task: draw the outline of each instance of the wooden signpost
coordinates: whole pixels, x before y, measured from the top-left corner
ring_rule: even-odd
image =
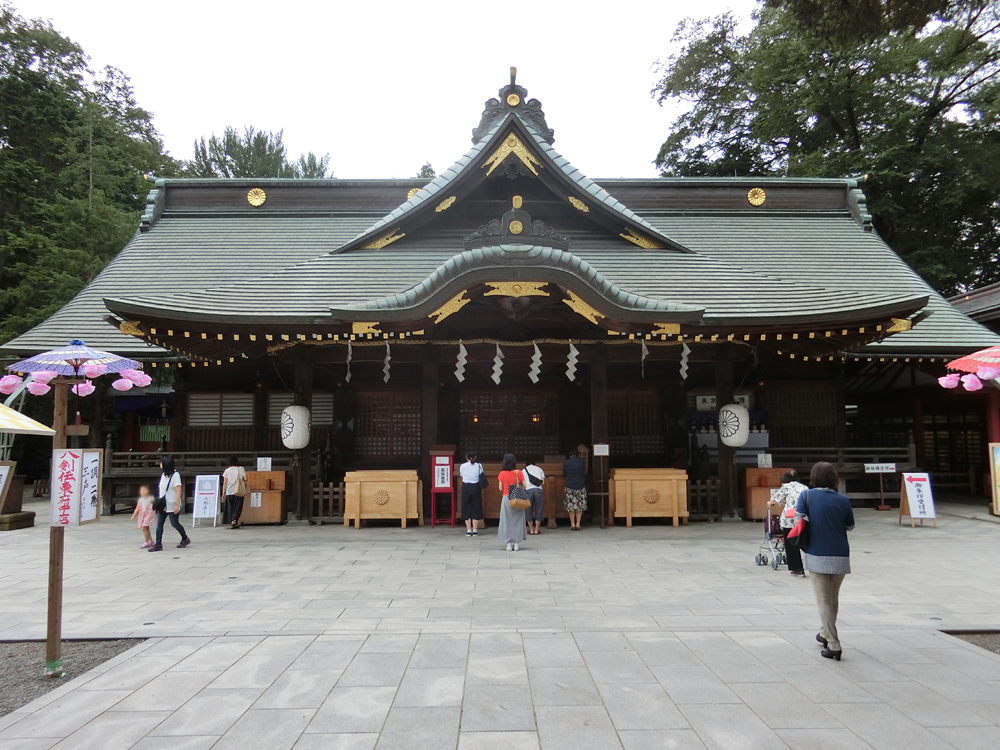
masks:
[[[915,526],[914,519],[919,519],[922,526],[925,518],[932,518],[935,528],[937,527],[935,510],[929,474],[923,473],[903,473],[903,480],[901,484],[899,524],[901,524],[904,515],[909,515],[911,522],[911,527]]]
[[[865,474],[875,473],[879,475],[880,489],[880,503],[876,509],[880,511],[890,511],[890,507],[885,501],[884,493],[883,474],[892,473],[896,473],[896,467],[895,463],[864,463]]]

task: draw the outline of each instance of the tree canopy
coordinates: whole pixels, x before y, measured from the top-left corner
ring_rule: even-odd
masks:
[[[436,172],[430,162],[427,162],[421,167],[416,175],[416,178],[425,179],[434,179],[436,176]]]
[[[731,13],[701,21],[686,20],[674,33],[681,50],[661,63],[660,78],[652,92],[660,103],[676,98],[687,104],[655,160],[665,176],[868,176],[864,186],[877,230],[909,264],[945,295],[1000,280],[1000,139],[1000,6],[993,0],[766,0],[753,16],[754,26],[744,33]]]
[[[185,165],[188,173],[198,177],[243,178],[321,178],[332,177],[329,153],[319,158],[312,152],[302,155],[295,161],[288,160],[286,147],[283,143],[283,132],[259,131],[247,126],[242,133],[231,127],[226,127],[221,137],[212,134],[208,141],[203,137],[194,143],[194,158]]]
[[[149,187],[141,173],[174,174],[179,166],[164,151],[150,114],[137,105],[128,77],[110,66],[97,74],[88,69],[88,59],[80,47],[56,31],[49,22],[22,19],[8,4],[0,4],[0,340],[5,341],[47,318],[79,291],[127,241],[136,229]]]

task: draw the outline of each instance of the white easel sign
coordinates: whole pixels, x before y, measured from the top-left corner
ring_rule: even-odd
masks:
[[[80,505],[82,490],[83,451],[79,449],[54,449],[53,454],[50,484],[51,506],[51,526],[79,526],[80,516]]]
[[[936,514],[931,487],[930,476],[926,473],[904,473],[902,475],[902,485],[900,507],[900,524],[904,515],[910,515],[912,527],[914,519],[920,519],[922,525],[925,518],[933,519],[936,528]]]
[[[197,475],[195,479],[194,505],[191,518],[195,521],[199,518],[211,519],[215,527],[218,514],[218,504],[220,488],[220,475]]]

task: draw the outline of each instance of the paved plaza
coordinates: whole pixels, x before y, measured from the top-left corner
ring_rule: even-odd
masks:
[[[939,631],[1000,628],[1000,524],[977,507],[943,505],[937,528],[898,526],[898,514],[861,510],[852,537],[852,573],[844,584],[841,606],[842,663],[823,660],[814,638],[819,623],[809,581],[753,564],[762,526],[748,523],[547,531],[508,554],[488,530],[471,540],[456,528],[322,527],[188,528],[194,544],[182,551],[168,526],[162,553],[139,551],[140,533],[125,515],[66,532],[65,638],[146,636],[144,643],[0,720],[0,749],[273,750],[392,750],[414,748],[471,750],[836,749],[983,749],[1000,747],[1000,658]],[[44,638],[48,531],[44,526],[0,535],[0,639]]]

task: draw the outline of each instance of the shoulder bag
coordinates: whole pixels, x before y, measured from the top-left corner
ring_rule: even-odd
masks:
[[[509,486],[507,494],[510,507],[517,509],[524,510],[530,507],[530,503],[527,490],[523,484],[523,476],[522,472],[517,472],[519,481]]]
[[[523,474],[527,477],[534,489],[535,488],[541,488],[543,480],[537,479],[535,475],[531,474],[528,470],[524,470]]]
[[[152,509],[157,512],[165,511],[166,507],[166,499],[165,495],[159,497],[154,501],[152,505]],[[169,479],[168,481],[168,490],[169,488]]]
[[[804,517],[799,519],[787,534],[785,539],[785,543],[801,550],[807,549],[809,545],[810,533],[808,517],[808,497],[809,489],[804,492],[804,501],[806,513]]]
[[[478,485],[481,489],[485,489],[489,487],[489,481],[481,464],[479,464],[480,472],[478,481]]]
[[[249,494],[247,478],[245,470],[241,467],[238,467],[238,474],[233,486],[234,490],[233,494],[238,497],[244,497]]]

